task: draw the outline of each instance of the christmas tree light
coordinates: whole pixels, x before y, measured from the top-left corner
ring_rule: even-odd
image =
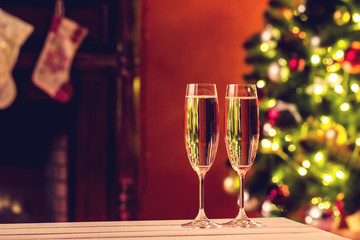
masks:
[[[257,159],[254,164],[254,172],[247,181],[247,187],[251,196],[254,196],[263,201],[261,213],[265,216],[274,215],[288,215],[301,209],[308,209],[305,222],[314,222],[323,211],[332,211],[335,216],[339,212],[350,214],[360,209],[360,189],[353,186],[360,186],[360,75],[360,2],[352,0],[314,0],[300,1],[270,0],[269,7],[265,13],[266,24],[262,32],[250,38],[245,44],[248,54],[246,61],[254,67],[254,71],[245,76],[245,81],[255,83],[258,87],[260,107],[261,135]],[[342,205],[345,209],[337,209]],[[340,200],[344,204],[338,204]]]

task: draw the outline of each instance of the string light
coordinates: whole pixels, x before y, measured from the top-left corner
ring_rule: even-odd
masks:
[[[327,174],[325,174],[323,178],[324,181],[328,183],[330,183],[332,180],[332,176]]]
[[[339,39],[337,43],[338,47],[343,49],[348,48],[348,41],[347,41],[343,39]]]
[[[267,104],[269,108],[273,108],[276,104],[276,99],[270,99]]]
[[[226,178],[225,179],[223,183],[224,188],[226,189],[232,187],[234,184],[233,178],[229,176]]]
[[[317,55],[313,55],[311,58],[311,62],[315,65],[319,64],[320,62],[320,57]]]
[[[310,43],[311,47],[315,48],[320,46],[321,40],[319,36],[313,36],[312,38],[311,36]]]
[[[336,177],[340,179],[342,179],[346,176],[345,175],[342,171],[338,170],[336,173]]]
[[[331,73],[329,76],[329,80],[334,83],[338,81],[339,79],[339,75],[335,73]]]
[[[302,166],[306,168],[308,168],[312,165],[311,164],[309,160],[305,160],[302,162]]]
[[[273,151],[277,151],[279,148],[280,147],[278,143],[275,142],[271,144],[271,147]]]
[[[348,103],[344,103],[340,105],[340,110],[346,112],[344,111],[348,111],[350,109],[350,105]]]
[[[287,62],[284,58],[280,58],[278,61],[279,65],[283,66],[284,68],[287,64]]]
[[[319,95],[323,93],[324,89],[321,85],[316,85],[314,89],[314,93],[317,95]]]
[[[305,168],[301,167],[302,168],[299,168],[298,172],[301,176],[305,176],[307,174],[307,170]]]
[[[356,83],[351,84],[351,87],[350,87],[353,92],[355,93],[359,92],[360,88],[358,84]]]
[[[266,83],[264,80],[259,80],[257,83],[257,87],[260,88],[261,88],[265,87]]]
[[[264,216],[270,216],[270,213],[274,210],[276,209],[276,205],[267,200],[265,201],[264,202],[262,206],[261,214]]]
[[[336,85],[334,88],[335,92],[339,93],[339,94],[343,92],[343,87],[340,85]]]
[[[262,43],[260,46],[260,50],[263,52],[267,52],[269,49],[269,44],[265,42],[266,43]]]
[[[309,212],[309,214],[313,219],[317,219],[321,217],[322,213],[319,208],[314,206],[314,207],[311,208]]]
[[[299,13],[303,13],[307,10],[306,9],[305,5],[302,4],[298,6],[298,9]]]
[[[13,202],[12,206],[11,204],[11,209],[13,213],[18,214],[20,214],[22,211],[22,207],[20,203],[18,202]]]
[[[322,161],[324,158],[324,156],[322,152],[318,152],[315,156],[315,160],[318,162]]]
[[[328,201],[323,201],[325,202],[321,202],[318,204],[318,208],[321,210],[325,209],[329,209],[331,207],[331,203]]]
[[[268,133],[270,135],[268,136],[274,137],[277,133],[277,131],[273,128],[271,129],[270,129]]]
[[[261,35],[261,40],[262,42],[266,42],[270,41],[272,36],[270,30],[271,29],[266,29],[268,30],[263,31]],[[267,27],[270,28],[272,27]]]
[[[344,56],[344,51],[340,50],[338,50],[335,54],[336,57],[335,60],[339,60],[343,58]]]
[[[302,20],[303,22],[307,21],[308,17],[307,15],[304,14],[300,15],[301,22]]]
[[[274,49],[270,50],[269,50],[266,54],[269,59],[274,58],[275,57],[277,53],[276,50],[272,50]]]
[[[333,64],[334,62],[335,61],[331,58],[326,58],[328,57],[322,59],[324,60],[322,61],[324,65],[328,66]]]
[[[355,142],[358,147],[360,146],[360,138],[357,138]]]
[[[313,220],[310,216],[306,216],[305,218],[305,222],[308,224],[311,224]]]
[[[330,72],[338,72],[336,71],[340,70],[341,67],[340,64],[336,63],[334,64],[333,64],[327,67],[327,71]]]
[[[292,31],[293,34],[297,34],[301,31],[300,30],[299,28],[295,26],[296,27],[293,27],[291,31]]]
[[[300,40],[301,39],[305,39],[306,37],[306,33],[304,32],[300,32],[299,35]]]
[[[323,124],[328,124],[330,121],[328,117],[326,116],[321,116],[320,119]]]
[[[319,198],[317,197],[315,197],[311,199],[311,203],[315,205],[319,203]]]
[[[360,22],[360,15],[357,13],[355,13],[355,15],[354,13],[352,17],[354,22],[356,23]]]
[[[331,207],[331,203],[329,201],[325,201],[324,203],[323,201],[323,209],[329,209]]]
[[[350,12],[346,12],[345,13],[344,8],[343,8],[336,10],[334,14],[334,19],[335,19],[337,24],[339,25],[343,25],[347,23],[351,18],[350,14],[348,13]]]
[[[272,144],[271,145],[271,141],[267,139],[263,139],[261,142],[262,147],[269,149],[270,149]]]
[[[279,177],[275,176],[272,177],[272,182],[274,183],[278,183],[280,181]]]
[[[328,130],[327,130],[325,134],[326,138],[332,140],[336,138],[337,132],[336,133],[335,129],[330,129]]]
[[[288,147],[288,149],[291,153],[292,152],[296,151],[296,146],[294,144],[290,144]]]
[[[265,123],[263,126],[263,128],[265,132],[269,132],[272,128],[272,125],[268,123]]]
[[[284,17],[288,20],[289,20],[293,17],[293,13],[290,9],[286,8],[283,12]]]
[[[292,141],[292,139],[293,139],[291,135],[287,134],[285,137],[285,141],[288,142]]]

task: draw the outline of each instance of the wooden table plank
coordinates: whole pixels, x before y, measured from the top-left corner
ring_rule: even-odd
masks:
[[[180,226],[188,220],[139,221],[111,222],[112,221],[96,222],[78,222],[56,223],[40,223],[18,224],[0,224],[0,239],[14,240],[57,239],[134,239],[233,239],[237,239],[241,238],[252,239],[275,239],[279,240],[284,239],[346,239],[336,235],[307,225],[295,222],[285,218],[257,218],[255,220],[264,224],[264,228],[233,228],[223,227],[219,229],[187,229]],[[230,219],[220,219],[215,221],[222,224]]]

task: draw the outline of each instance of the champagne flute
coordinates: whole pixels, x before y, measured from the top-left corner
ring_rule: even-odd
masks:
[[[232,167],[237,173],[240,179],[239,198],[239,212],[235,219],[223,225],[234,227],[260,227],[261,224],[249,219],[246,214],[244,207],[244,196],[245,176],[247,172],[251,167],[255,159],[259,138],[259,129],[258,102],[256,88],[255,84],[229,84],[226,86],[225,107],[225,141],[228,157]]]
[[[198,214],[195,219],[188,223],[182,224],[182,227],[195,228],[217,228],[221,226],[208,219],[204,210],[204,191],[203,184],[205,175],[212,165],[217,151],[219,139],[218,100],[216,86],[215,84],[199,83],[197,84],[188,84],[186,88],[184,126],[185,144],[189,161],[193,169],[197,174],[199,178],[199,209]]]

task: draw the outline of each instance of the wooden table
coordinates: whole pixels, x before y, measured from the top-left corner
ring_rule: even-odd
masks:
[[[256,221],[263,223],[266,226],[262,228],[249,228],[235,229],[231,228],[211,229],[186,229],[181,227],[180,224],[186,222],[185,220],[138,221],[122,221],[86,222],[48,223],[0,224],[0,239],[13,240],[13,239],[30,240],[37,240],[44,239],[48,240],[55,239],[79,239],[83,240],[92,239],[155,239],[172,239],[199,240],[204,239],[208,240],[215,239],[245,239],[249,240],[254,239],[274,239],[279,240],[283,239],[290,240],[303,239],[310,240],[314,239],[319,240],[324,239],[328,240],[335,239],[346,239],[337,235],[306,225],[284,218],[257,218]],[[215,222],[222,223],[225,219],[216,221]]]

